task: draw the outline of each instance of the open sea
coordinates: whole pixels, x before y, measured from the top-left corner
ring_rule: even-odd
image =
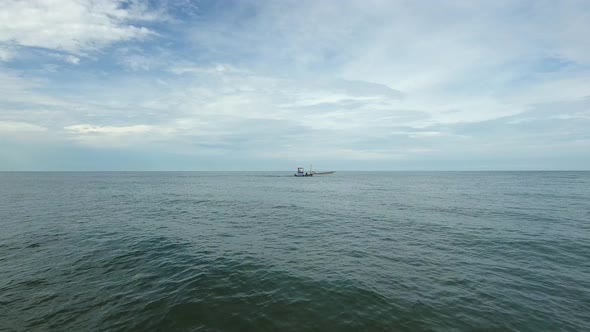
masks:
[[[291,172],[1,172],[0,177],[0,331],[590,331],[590,172],[338,172],[327,177],[295,178]]]

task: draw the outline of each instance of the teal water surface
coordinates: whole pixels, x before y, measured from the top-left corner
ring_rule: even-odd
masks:
[[[296,178],[288,172],[215,173],[211,172],[0,173],[0,331],[466,331],[590,331],[590,172],[340,172],[326,177]]]

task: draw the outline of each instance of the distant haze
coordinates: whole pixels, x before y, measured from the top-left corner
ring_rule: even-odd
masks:
[[[290,170],[311,164],[318,170],[463,170],[590,169],[590,1],[240,1],[4,0],[0,2],[0,170]]]

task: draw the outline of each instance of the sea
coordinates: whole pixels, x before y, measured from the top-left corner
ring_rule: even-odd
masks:
[[[333,175],[297,178],[288,172],[0,172],[0,331],[590,331],[590,172],[529,172],[337,172]]]

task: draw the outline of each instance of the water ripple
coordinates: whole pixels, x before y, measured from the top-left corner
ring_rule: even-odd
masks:
[[[76,330],[284,331],[295,330],[332,331],[361,330],[398,331],[443,331],[500,330],[528,331],[589,330],[590,276],[590,239],[587,234],[590,205],[590,174],[582,172],[560,173],[354,173],[300,180],[283,174],[178,173],[0,173],[0,308],[0,330]]]

